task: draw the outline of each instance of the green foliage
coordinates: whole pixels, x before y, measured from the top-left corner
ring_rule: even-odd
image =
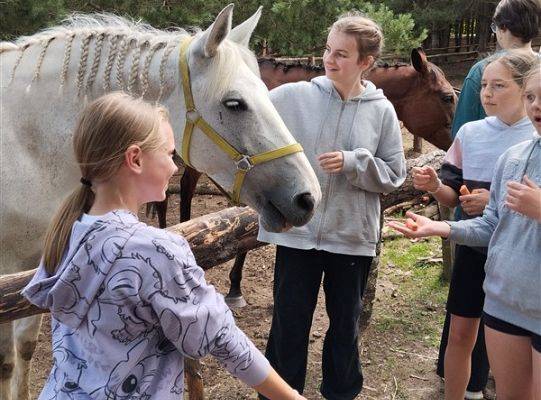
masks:
[[[413,340],[421,340],[431,346],[436,346],[439,341],[441,328],[444,314],[442,307],[445,302],[448,291],[448,285],[442,278],[441,247],[441,238],[424,239],[412,244],[409,239],[401,238],[384,243],[380,264],[380,281],[388,279],[396,289],[396,296],[395,305],[392,310],[380,310],[374,317],[375,328],[380,331],[390,331],[394,330],[405,334]]]
[[[28,35],[46,26],[44,22],[52,24],[58,23],[63,15],[64,7],[62,0],[6,0],[0,2],[0,19],[1,23],[0,30],[0,40],[13,40],[22,35]]]
[[[366,3],[362,8],[366,15],[376,21],[381,27],[383,31],[386,45],[384,50],[387,53],[404,56],[409,54],[412,48],[419,47],[426,38],[428,34],[427,30],[423,28],[418,34],[414,34],[415,22],[411,14],[405,13],[396,15],[391,9],[384,4],[381,4],[377,7],[370,3]]]
[[[417,47],[426,36],[426,29],[415,27],[415,17],[408,13],[398,13],[388,6],[387,3],[410,12],[420,13],[420,9],[416,2],[401,0],[387,0],[377,5],[365,0],[250,0],[235,2],[234,24],[237,24],[251,15],[261,4],[264,8],[263,15],[253,37],[252,44],[256,50],[261,50],[264,40],[273,53],[292,56],[309,54],[320,55],[323,50],[328,28],[340,14],[353,9],[361,10],[381,24],[386,40],[386,52],[405,54],[413,47]],[[0,28],[0,39],[5,40],[12,40],[19,36],[31,34],[41,29],[57,24],[66,16],[73,12],[89,13],[94,12],[109,12],[137,19],[142,19],[159,28],[195,26],[205,27],[209,25],[215,16],[228,2],[227,0],[83,0],[4,0],[0,9],[2,24]],[[424,26],[430,26],[428,19],[441,20],[437,13],[446,13],[447,8],[442,6],[433,11],[425,11],[426,18],[422,20]],[[453,4],[465,0],[450,0]],[[413,7],[406,7],[405,3],[413,3]],[[443,3],[448,1],[434,0]]]

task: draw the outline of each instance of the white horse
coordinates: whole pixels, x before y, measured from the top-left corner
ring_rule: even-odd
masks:
[[[80,177],[73,155],[71,137],[79,112],[88,101],[112,90],[123,90],[151,101],[163,103],[169,111],[177,145],[180,150],[187,117],[200,116],[239,153],[233,157],[218,146],[196,125],[188,151],[191,165],[210,176],[227,190],[233,188],[237,171],[247,174],[242,187],[237,186],[241,201],[259,211],[262,224],[275,231],[307,223],[321,198],[318,181],[304,154],[294,145],[295,141],[271,103],[265,86],[260,80],[256,58],[248,49],[248,42],[260,16],[261,9],[240,25],[231,30],[232,4],[223,9],[209,29],[197,33],[181,55],[180,48],[191,35],[184,31],[166,32],[110,15],[74,16],[63,25],[11,43],[0,43],[1,84],[0,167],[0,274],[12,273],[36,266],[41,250],[41,239],[50,217],[63,197],[77,185]],[[0,326],[0,396],[1,400],[28,398],[28,371],[41,321],[38,315]],[[191,88],[196,111],[187,114],[185,103],[190,103],[190,98],[184,96],[187,88]],[[178,65],[184,56],[189,79],[184,82]],[[271,152],[270,161],[267,152],[286,147],[287,152]],[[252,158],[248,156],[266,154],[265,160]]]

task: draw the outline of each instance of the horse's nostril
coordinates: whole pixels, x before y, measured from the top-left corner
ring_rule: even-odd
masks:
[[[296,196],[295,196],[294,200],[294,204],[304,211],[309,212],[313,211],[315,204],[315,200],[311,193],[303,193]]]

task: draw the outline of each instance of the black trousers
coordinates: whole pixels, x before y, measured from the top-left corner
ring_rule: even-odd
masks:
[[[326,399],[347,400],[355,398],[362,388],[363,380],[358,349],[358,325],[362,305],[361,300],[366,284],[372,257],[336,254],[319,250],[302,250],[278,246],[276,257],[273,293],[274,297],[274,308],[271,328],[265,355],[280,376],[301,394],[304,389],[307,363],[309,335],[322,277],[329,325],[324,341],[322,359],[322,382],[320,388],[322,394]]]

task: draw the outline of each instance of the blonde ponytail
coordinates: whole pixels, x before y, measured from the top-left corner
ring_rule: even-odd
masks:
[[[74,190],[63,202],[51,221],[46,232],[44,242],[44,255],[43,253],[45,268],[49,274],[53,274],[57,265],[61,262],[65,249],[67,248],[72,226],[83,213],[88,212],[94,200],[94,194],[89,186],[82,185]]]

